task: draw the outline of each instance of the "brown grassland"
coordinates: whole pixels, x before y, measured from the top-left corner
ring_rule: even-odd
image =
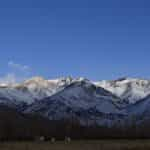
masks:
[[[54,143],[48,142],[8,142],[0,143],[0,150],[150,150],[150,140],[99,140],[87,141],[81,140],[83,141],[71,141],[70,143],[66,143],[63,141],[60,142],[58,141]]]

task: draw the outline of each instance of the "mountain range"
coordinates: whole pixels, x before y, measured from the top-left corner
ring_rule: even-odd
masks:
[[[0,83],[0,105],[10,107],[8,108],[14,109],[21,113],[26,114],[38,115],[47,119],[50,120],[77,119],[81,124],[85,126],[90,125],[95,125],[114,126],[115,124],[120,125],[128,125],[132,123],[134,118],[135,124],[139,124],[146,120],[150,119],[150,80],[134,78],[121,78],[117,80],[105,81],[107,80],[99,81],[91,81],[87,79],[83,78],[79,78],[75,79],[70,77],[66,77],[52,80],[47,80],[41,77],[34,77],[21,83],[9,84]]]

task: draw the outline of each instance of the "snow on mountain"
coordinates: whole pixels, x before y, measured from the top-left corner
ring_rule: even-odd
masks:
[[[129,104],[133,104],[149,95],[150,93],[150,80],[141,79],[133,78],[123,78],[121,79],[112,81],[108,81],[104,80],[99,82],[95,82],[95,85],[102,87],[107,90],[111,92],[122,99],[122,101],[124,100],[128,102]]]
[[[56,88],[57,90],[57,83],[58,81],[56,80],[52,81],[54,80],[49,81],[44,79],[40,77],[37,77],[30,79],[14,87],[14,88],[19,89],[17,90],[24,92],[22,93],[30,94],[33,100],[38,100],[43,98],[46,97],[50,96],[54,93],[55,93]]]
[[[0,102],[2,103],[6,103],[6,105],[8,101],[9,103],[9,101],[15,105],[18,105],[22,103],[22,102],[26,103],[34,101],[33,100],[31,96],[32,95],[26,94],[14,88],[6,87],[4,88],[0,87]]]
[[[70,77],[65,77],[51,80],[47,80],[41,77],[34,77],[32,78],[27,80],[21,83],[7,84],[1,83],[0,86],[0,103],[4,103],[6,104],[11,102],[12,103],[15,105],[19,105],[21,102],[29,104],[35,103],[34,102],[50,96],[62,90],[67,86],[73,82],[77,81],[81,81],[85,79],[84,78],[74,79]]]
[[[30,93],[34,98],[38,100],[52,95],[61,90],[68,85],[73,81],[73,79],[69,77],[56,79],[52,80],[45,80],[44,78],[40,77],[35,77],[33,78],[28,80],[21,84],[16,88],[19,88],[21,91],[21,88],[24,92],[26,91]]]
[[[34,103],[25,110],[25,113],[36,113],[40,114],[45,117],[48,117],[49,119],[53,119],[72,118],[72,116],[76,117],[81,121],[85,122],[85,120],[92,121],[94,117],[96,118],[102,119],[102,114],[103,114],[107,115],[105,117],[110,114],[122,114],[123,116],[123,111],[120,111],[113,101],[117,101],[118,98],[109,92],[103,89],[104,88],[97,87],[89,81],[87,80],[75,80],[77,81],[73,82],[68,86],[61,91],[50,97],[44,99],[44,100]]]
[[[35,77],[25,81],[21,83],[9,84],[0,83],[0,103],[17,109],[26,113],[37,113],[41,115],[50,119],[57,119],[77,117],[80,121],[84,123],[87,121],[93,122],[95,121],[100,124],[104,123],[104,124],[120,120],[124,121],[123,117],[129,117],[129,119],[133,115],[145,115],[150,116],[149,105],[150,107],[150,80],[139,79],[133,78],[122,78],[117,80],[111,81],[107,81],[93,82],[87,79],[83,78],[79,78],[75,79],[70,77],[47,80],[41,77]]]
[[[7,101],[11,101],[14,105],[18,105],[22,102],[24,103],[31,104],[34,102],[42,99],[52,95],[61,90],[65,87],[71,83],[72,79],[68,77],[69,78],[63,78],[52,80],[45,80],[44,78],[40,77],[35,77],[33,78],[32,78],[23,82],[24,83],[6,84],[0,84],[0,103],[7,103]]]
[[[149,110],[150,106],[150,95],[145,98],[132,105],[128,107],[127,107],[126,111],[128,112],[126,113],[132,116],[136,116],[139,117],[143,116],[141,117],[147,117],[147,115],[150,119],[150,108]]]

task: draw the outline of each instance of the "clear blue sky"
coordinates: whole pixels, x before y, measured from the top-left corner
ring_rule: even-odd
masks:
[[[140,77],[150,78],[150,0],[140,0],[1,0],[0,3],[0,75],[6,74],[13,70],[9,66],[10,61],[19,65],[28,65],[32,70],[31,75],[39,75],[50,78],[71,75],[75,77],[82,76],[95,80],[117,78],[121,76]]]

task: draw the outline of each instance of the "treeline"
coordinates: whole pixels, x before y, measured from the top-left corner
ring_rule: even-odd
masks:
[[[150,123],[140,125],[140,126],[120,127],[115,126],[111,127],[104,127],[96,125],[92,126],[82,126],[77,122],[72,122],[67,120],[55,121],[50,121],[43,119],[35,119],[33,116],[32,121],[22,121],[20,122],[15,120],[15,122],[11,120],[0,121],[0,140],[37,140],[38,138],[44,136],[45,140],[49,140],[54,137],[55,139],[60,140],[64,140],[65,137],[69,137],[72,139],[98,139],[111,138],[109,139],[116,138],[145,138],[150,138]]]
[[[148,120],[138,125],[137,126],[133,119],[131,124],[127,126],[122,126],[118,123],[117,125],[117,123],[110,127],[106,126],[100,126],[95,123],[95,125],[89,125],[85,126],[81,125],[79,121],[75,117],[70,120],[67,119],[58,121],[55,120],[51,121],[45,118],[39,116],[23,114],[20,113],[15,110],[7,108],[8,107],[0,107],[0,140],[31,140],[35,140],[39,138],[37,137],[44,137],[44,139],[48,140],[54,137],[57,140],[64,140],[65,137],[69,137],[72,139],[98,139],[103,138],[101,139],[108,138],[150,138],[150,121]]]

